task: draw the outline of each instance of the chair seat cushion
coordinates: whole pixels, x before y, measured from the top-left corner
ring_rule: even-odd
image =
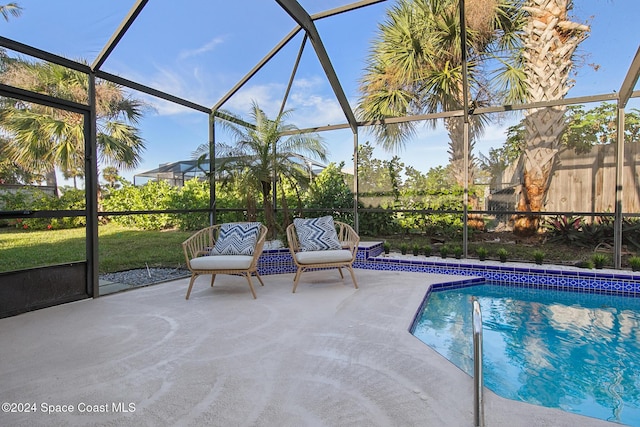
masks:
[[[196,258],[190,260],[191,268],[195,270],[247,270],[253,261],[253,256],[241,255],[211,255]]]
[[[347,262],[352,260],[352,253],[347,250],[323,250],[321,251],[305,251],[296,253],[296,260],[301,264],[315,264],[324,263]]]

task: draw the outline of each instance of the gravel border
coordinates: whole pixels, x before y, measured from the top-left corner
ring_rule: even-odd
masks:
[[[190,272],[186,269],[182,268],[144,268],[104,274],[99,276],[100,280],[103,280],[115,283],[119,283],[134,286],[141,286],[159,283],[167,281],[175,280],[190,276]]]
[[[103,274],[99,276],[100,280],[134,286],[144,286],[189,277],[191,273],[185,268],[141,268],[124,271]],[[279,240],[265,242],[264,249],[280,249],[284,247]]]

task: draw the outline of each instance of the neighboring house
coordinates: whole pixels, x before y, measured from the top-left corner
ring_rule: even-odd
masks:
[[[55,187],[51,186],[22,185],[18,184],[0,184],[0,210],[4,210],[3,201],[3,196],[6,194],[15,194],[21,192],[32,193],[36,191],[42,192],[48,195],[52,196],[56,196],[56,191]]]
[[[194,159],[190,160],[183,160],[171,163],[160,164],[158,168],[136,174],[133,177],[133,185],[143,185],[150,181],[166,181],[172,186],[182,187],[186,181],[194,178],[205,179],[209,171],[209,164],[208,159],[204,162]],[[326,168],[326,165],[317,162],[303,156],[297,155],[302,168],[308,170],[310,174],[316,175]],[[216,159],[216,166],[220,165],[223,161],[227,161],[228,157],[223,159]]]

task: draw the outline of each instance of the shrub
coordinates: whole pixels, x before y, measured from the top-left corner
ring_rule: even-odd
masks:
[[[32,211],[38,211],[81,210],[85,209],[85,191],[71,188],[65,188],[61,190],[60,198],[36,189],[24,190],[20,190],[13,194],[9,193],[0,196],[0,199],[6,210]],[[86,219],[83,215],[76,217],[44,218],[20,218],[8,221],[8,225],[27,230],[63,229],[80,227],[86,225]]]
[[[533,258],[535,263],[539,265],[543,264],[543,263],[545,256],[545,252],[541,250],[534,250],[533,253]]]
[[[508,251],[504,248],[500,248],[497,250],[497,254],[499,258],[500,262],[506,262],[508,257]]]
[[[104,210],[117,212],[153,210],[166,210],[171,208],[172,193],[178,191],[175,187],[171,187],[167,182],[163,181],[158,182],[154,181],[150,181],[143,186],[124,185],[123,188],[113,190],[104,198],[102,202]],[[169,228],[173,225],[172,216],[168,214],[138,214],[134,215],[116,215],[109,217],[113,222],[127,226],[132,226],[147,230],[159,230]]]
[[[384,241],[383,245],[383,249],[385,254],[389,254],[390,253],[391,245],[388,241]]]
[[[452,250],[452,252],[455,258],[457,259],[461,259],[463,252],[463,248],[459,246],[455,246]]]
[[[420,247],[419,244],[415,243],[412,248],[412,251],[414,256],[418,256],[420,251]]]
[[[168,203],[171,209],[207,209],[209,206],[209,183],[195,178],[185,182],[183,186],[177,191],[170,191]],[[173,222],[182,230],[198,230],[207,227],[209,223],[208,213],[187,213],[173,216]]]
[[[601,253],[597,253],[592,255],[591,260],[593,263],[596,269],[602,269],[607,262],[609,261],[609,257],[606,255]]]
[[[387,235],[396,233],[399,229],[395,221],[393,212],[387,210],[379,207],[376,209],[381,209],[380,211],[370,212],[359,212],[359,224],[360,234],[373,236],[380,235]],[[364,208],[360,203],[359,208]]]
[[[577,263],[576,264],[577,267],[582,268],[589,269],[593,269],[594,267],[594,265],[592,261],[590,260],[584,260],[586,261],[581,261]]]
[[[447,258],[447,257],[449,253],[449,247],[446,245],[442,245],[439,250],[441,258]]]
[[[585,218],[579,216],[577,217],[562,215],[560,215],[552,219],[548,220],[542,224],[543,228],[547,229],[551,236],[549,240],[552,242],[560,242],[568,244],[575,243],[581,243],[581,228]]]
[[[628,259],[628,261],[629,265],[634,272],[636,271],[640,271],[640,256],[633,256]]]
[[[487,254],[488,256],[488,250],[484,247],[479,247],[476,249],[476,253],[478,256],[479,260],[483,261],[486,260]]]
[[[423,252],[426,257],[428,257],[432,255],[432,249],[431,245],[428,244],[423,247]]]
[[[406,243],[402,243],[401,242],[400,247],[401,254],[406,255],[408,250],[408,244]]]

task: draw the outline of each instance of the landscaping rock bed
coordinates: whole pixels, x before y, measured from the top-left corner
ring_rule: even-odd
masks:
[[[179,268],[143,268],[111,273],[100,275],[100,279],[106,281],[134,286],[142,286],[189,277],[190,273],[187,269]]]

